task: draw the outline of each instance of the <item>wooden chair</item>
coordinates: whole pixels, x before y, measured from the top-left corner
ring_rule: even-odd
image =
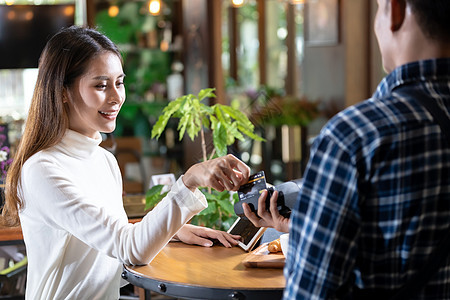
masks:
[[[116,146],[114,153],[118,161],[119,167],[121,171],[123,180],[123,186],[125,194],[145,194],[147,187],[145,170],[142,161],[142,143],[140,139],[136,137],[121,137],[119,138],[115,138]],[[134,177],[127,174],[127,164],[137,164],[139,169],[139,180]]]

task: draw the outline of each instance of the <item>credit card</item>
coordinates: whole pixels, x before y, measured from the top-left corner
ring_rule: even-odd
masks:
[[[264,171],[260,171],[250,176],[248,182],[240,187],[238,191],[239,200],[241,201],[250,202],[256,201],[257,204],[257,200],[262,192],[263,190],[267,189],[267,187],[265,175]]]

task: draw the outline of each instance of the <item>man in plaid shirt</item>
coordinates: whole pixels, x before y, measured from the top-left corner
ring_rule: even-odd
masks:
[[[246,207],[246,215],[256,226],[270,226],[283,231],[290,230],[290,241],[284,274],[286,278],[285,299],[361,299],[376,298],[376,294],[361,296],[366,291],[395,291],[402,287],[424,264],[433,250],[449,229],[450,219],[450,143],[430,114],[416,99],[420,97],[435,102],[450,119],[450,0],[378,0],[378,10],[375,21],[375,29],[382,55],[384,68],[390,73],[379,85],[372,98],[351,107],[338,114],[324,127],[314,143],[297,205],[293,211],[290,224],[276,212],[276,205],[271,207],[271,213],[264,210],[265,192],[261,197],[257,216]],[[431,278],[413,299],[450,299],[450,259]],[[276,194],[271,198],[271,203],[276,203]]]

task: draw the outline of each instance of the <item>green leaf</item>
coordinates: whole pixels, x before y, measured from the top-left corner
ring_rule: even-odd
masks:
[[[237,192],[236,192],[232,194],[232,201],[233,205],[239,201],[239,196]]]
[[[243,133],[252,139],[258,141],[265,141],[265,139],[257,135],[251,131],[250,131],[246,128],[239,125],[238,124],[238,129]]]
[[[214,92],[215,90],[215,88],[206,88],[208,89],[203,89],[199,92],[198,97],[199,100],[201,101],[205,99],[206,98],[215,98],[216,96]]]
[[[184,106],[185,101],[184,100],[185,97],[183,96],[184,97],[180,97],[175,100],[171,102],[163,109],[163,113],[170,116],[178,111],[183,106]]]
[[[180,99],[180,106],[177,112],[178,117],[179,116],[182,116],[185,112],[187,108],[185,107],[189,107],[191,100],[190,102],[189,98],[194,95],[190,94],[189,94],[176,99],[176,100]]]
[[[228,132],[234,137],[241,141],[244,141],[245,139],[243,135],[241,134],[237,128],[237,125],[235,121],[234,123],[230,124],[232,125],[228,127]],[[234,141],[230,143],[227,144],[229,145],[233,143]]]
[[[213,213],[206,216],[209,224],[211,224],[216,228],[220,228],[221,224],[220,212],[217,210],[213,212]]]
[[[229,106],[224,106],[225,105],[221,106],[221,108],[223,111],[229,115],[239,123],[246,127],[251,128],[253,131],[254,127],[253,124],[251,122],[245,114],[240,111]]]
[[[195,137],[197,136],[201,129],[202,124],[201,123],[199,124],[196,122],[200,121],[191,115],[190,116],[188,126],[187,128],[188,134],[192,141],[194,141]]]
[[[224,124],[229,124],[231,121],[231,119],[229,115],[228,114],[224,114],[222,110],[222,105],[216,104],[215,107],[214,111],[216,116],[220,122],[221,122]]]
[[[210,194],[207,192],[207,188],[199,188],[205,196],[208,202],[208,208],[203,211],[192,218],[191,224],[198,225],[206,226],[212,228],[225,231],[229,229],[229,228],[237,217],[234,213],[234,207],[232,206],[236,198],[237,200],[237,193],[233,193],[233,202],[230,201],[230,192],[226,191],[219,192],[213,189]]]
[[[234,123],[230,117],[222,112],[221,105],[217,104],[216,106],[215,104],[215,113],[221,125],[225,130],[225,141],[226,145],[230,145],[234,143],[235,139],[235,137],[231,134],[230,133],[229,127]]]
[[[177,129],[179,132],[179,140],[181,141],[183,137],[190,120],[188,120],[192,117],[190,114],[186,114],[180,118],[179,123]],[[191,139],[192,140],[193,140],[192,136]]]
[[[159,116],[158,120],[155,124],[152,129],[151,136],[151,138],[154,138],[159,139],[159,138],[163,132],[170,118],[170,116],[164,114]]]
[[[152,129],[151,138],[154,138],[159,139],[172,115],[176,113],[180,108],[182,106],[183,100],[184,97],[181,97],[171,102],[163,109],[163,113],[159,116],[158,120],[155,124]]]
[[[217,118],[213,115],[211,115],[209,119],[211,123],[211,124],[210,128],[214,130],[214,128],[216,128],[218,122]]]
[[[217,206],[215,201],[208,201],[208,207],[199,213],[198,214],[198,215],[203,216],[208,215],[213,213],[217,210]]]
[[[162,193],[161,194],[163,187],[164,189],[164,185],[155,185],[150,189],[146,192],[146,196],[145,200],[146,200],[145,210],[152,208],[157,204],[166,196],[168,192]]]
[[[229,106],[221,105],[220,108],[227,114],[231,117],[237,121],[231,125],[233,125],[237,123],[237,127],[229,127],[227,128],[230,134],[231,134],[236,138],[240,140],[244,140],[244,137],[237,131],[239,130],[246,135],[252,139],[259,141],[266,141],[261,137],[260,137],[254,133],[254,126],[251,122],[247,117],[247,116],[240,111]]]
[[[207,119],[209,118],[205,116],[203,117],[202,118],[202,124],[205,128],[210,129],[211,127],[211,123],[209,119]]]
[[[225,128],[223,127],[221,122],[217,122],[215,127],[213,131],[213,143],[215,148],[218,155],[219,156],[223,156],[227,154],[227,133]]]
[[[202,188],[201,190],[205,197],[208,202],[208,204],[211,200],[212,202],[216,201],[217,197],[217,191],[213,189],[212,188],[211,193],[208,192],[208,188]]]
[[[210,116],[214,115],[214,108],[215,107],[206,105],[203,103],[199,103],[201,104],[200,109],[201,114],[206,116]]]
[[[216,200],[220,200],[229,199],[230,197],[230,192],[225,190],[221,192],[219,192],[216,190],[212,190],[211,197],[212,195],[212,199]]]
[[[234,206],[231,202],[229,198],[229,193],[227,199],[221,199],[217,201],[218,206],[228,215],[233,215],[234,213]]]

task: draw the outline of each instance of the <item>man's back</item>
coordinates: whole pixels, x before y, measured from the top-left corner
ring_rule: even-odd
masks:
[[[360,288],[399,289],[420,267],[443,235],[447,232],[450,215],[450,148],[440,128],[414,97],[427,97],[429,101],[436,101],[450,117],[450,59],[439,59],[405,65],[397,69],[382,82],[372,99],[350,108],[339,114],[328,123],[316,140],[312,150],[312,158],[306,172],[298,206],[292,217],[291,236],[297,246],[295,251],[289,253],[286,274],[289,281],[286,298],[316,296],[320,298],[330,298],[340,289],[341,297],[352,290],[341,287],[356,285]],[[450,297],[450,293],[441,287],[450,287],[449,268],[444,267],[424,291],[424,295],[441,299]]]

